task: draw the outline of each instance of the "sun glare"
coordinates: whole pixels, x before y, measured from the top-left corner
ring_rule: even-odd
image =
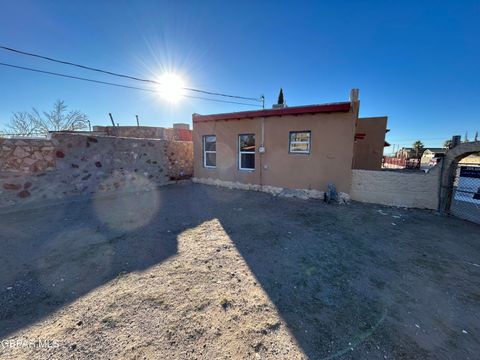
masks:
[[[160,96],[168,101],[173,102],[177,102],[181,98],[184,93],[184,83],[182,79],[177,75],[173,73],[165,73],[159,78],[159,82],[161,83],[158,87],[158,89]]]

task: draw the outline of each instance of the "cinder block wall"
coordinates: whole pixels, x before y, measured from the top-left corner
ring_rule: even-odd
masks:
[[[435,168],[428,173],[412,173],[393,171],[352,170],[352,183],[350,195],[353,200],[370,203],[374,203],[386,205],[419,208],[432,209],[436,210],[438,206],[439,176],[439,169]]]
[[[124,191],[143,191],[181,179],[191,177],[193,173],[193,143],[167,140],[122,138],[102,136],[92,136],[76,134],[57,133],[52,135],[51,140],[40,140],[26,139],[22,140],[0,139],[0,206],[6,206],[45,199],[60,198],[75,195],[94,195],[105,192]],[[45,162],[46,166],[24,166],[26,159],[39,157],[46,156],[52,160],[38,160],[39,165]],[[20,150],[9,145],[13,140]],[[20,164],[13,168],[13,164]],[[37,146],[41,150],[35,150]]]

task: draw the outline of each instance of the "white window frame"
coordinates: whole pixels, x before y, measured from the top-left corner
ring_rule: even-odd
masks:
[[[206,168],[212,169],[216,168],[216,164],[217,160],[215,155],[215,166],[207,165],[207,158],[206,154],[209,153],[215,153],[216,155],[216,135],[204,135],[203,138],[203,166]],[[215,151],[211,150],[206,150],[206,138],[208,137],[215,137]]]
[[[255,156],[256,151],[255,150],[251,151],[242,151],[241,148],[241,137],[244,136],[253,136],[256,143],[255,134],[250,133],[248,134],[239,134],[238,139],[238,154],[239,154],[238,158],[238,162],[239,170],[248,171],[255,171],[255,164],[253,168],[242,168],[241,163],[241,155],[244,154],[253,154],[255,158]],[[254,158],[254,163],[255,161],[255,159]]]
[[[310,154],[311,150],[311,139],[312,135],[310,130],[303,130],[299,131],[290,131],[289,134],[289,153],[294,154]],[[308,141],[291,141],[291,135],[296,133],[308,133],[309,135]],[[308,146],[308,150],[306,151],[299,150],[301,151],[292,150],[292,145],[296,145],[294,144],[307,144]]]

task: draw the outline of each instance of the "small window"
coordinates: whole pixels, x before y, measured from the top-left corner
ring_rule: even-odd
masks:
[[[311,145],[311,131],[292,131],[289,135],[289,153],[309,154]]]
[[[255,170],[255,134],[246,134],[244,135],[239,135],[239,170]]]
[[[203,148],[204,154],[203,158],[204,162],[204,167],[209,168],[215,168],[216,166],[216,136],[214,135],[206,135],[208,136],[203,136]]]

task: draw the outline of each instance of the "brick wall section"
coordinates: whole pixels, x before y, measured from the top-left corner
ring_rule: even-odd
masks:
[[[52,141],[44,139],[0,139],[0,170],[3,171],[17,173],[38,173],[53,169],[55,166],[55,149]]]
[[[55,157],[55,167],[49,171],[21,172],[0,168],[0,207],[46,199],[56,199],[76,195],[85,195],[92,196],[100,193],[120,191],[137,191],[150,190],[158,186],[168,184],[175,180],[187,178],[193,176],[193,144],[189,142],[181,142],[165,140],[122,138],[103,136],[93,136],[74,134],[62,134],[58,133],[52,135],[51,144],[53,148],[52,152]],[[28,143],[38,140],[24,140]]]
[[[439,173],[439,169],[436,168],[427,174],[419,172],[411,173],[395,171],[380,171],[358,170],[352,170],[352,184],[350,196],[354,200],[364,202],[395,206],[432,209],[436,210],[438,205]]]

